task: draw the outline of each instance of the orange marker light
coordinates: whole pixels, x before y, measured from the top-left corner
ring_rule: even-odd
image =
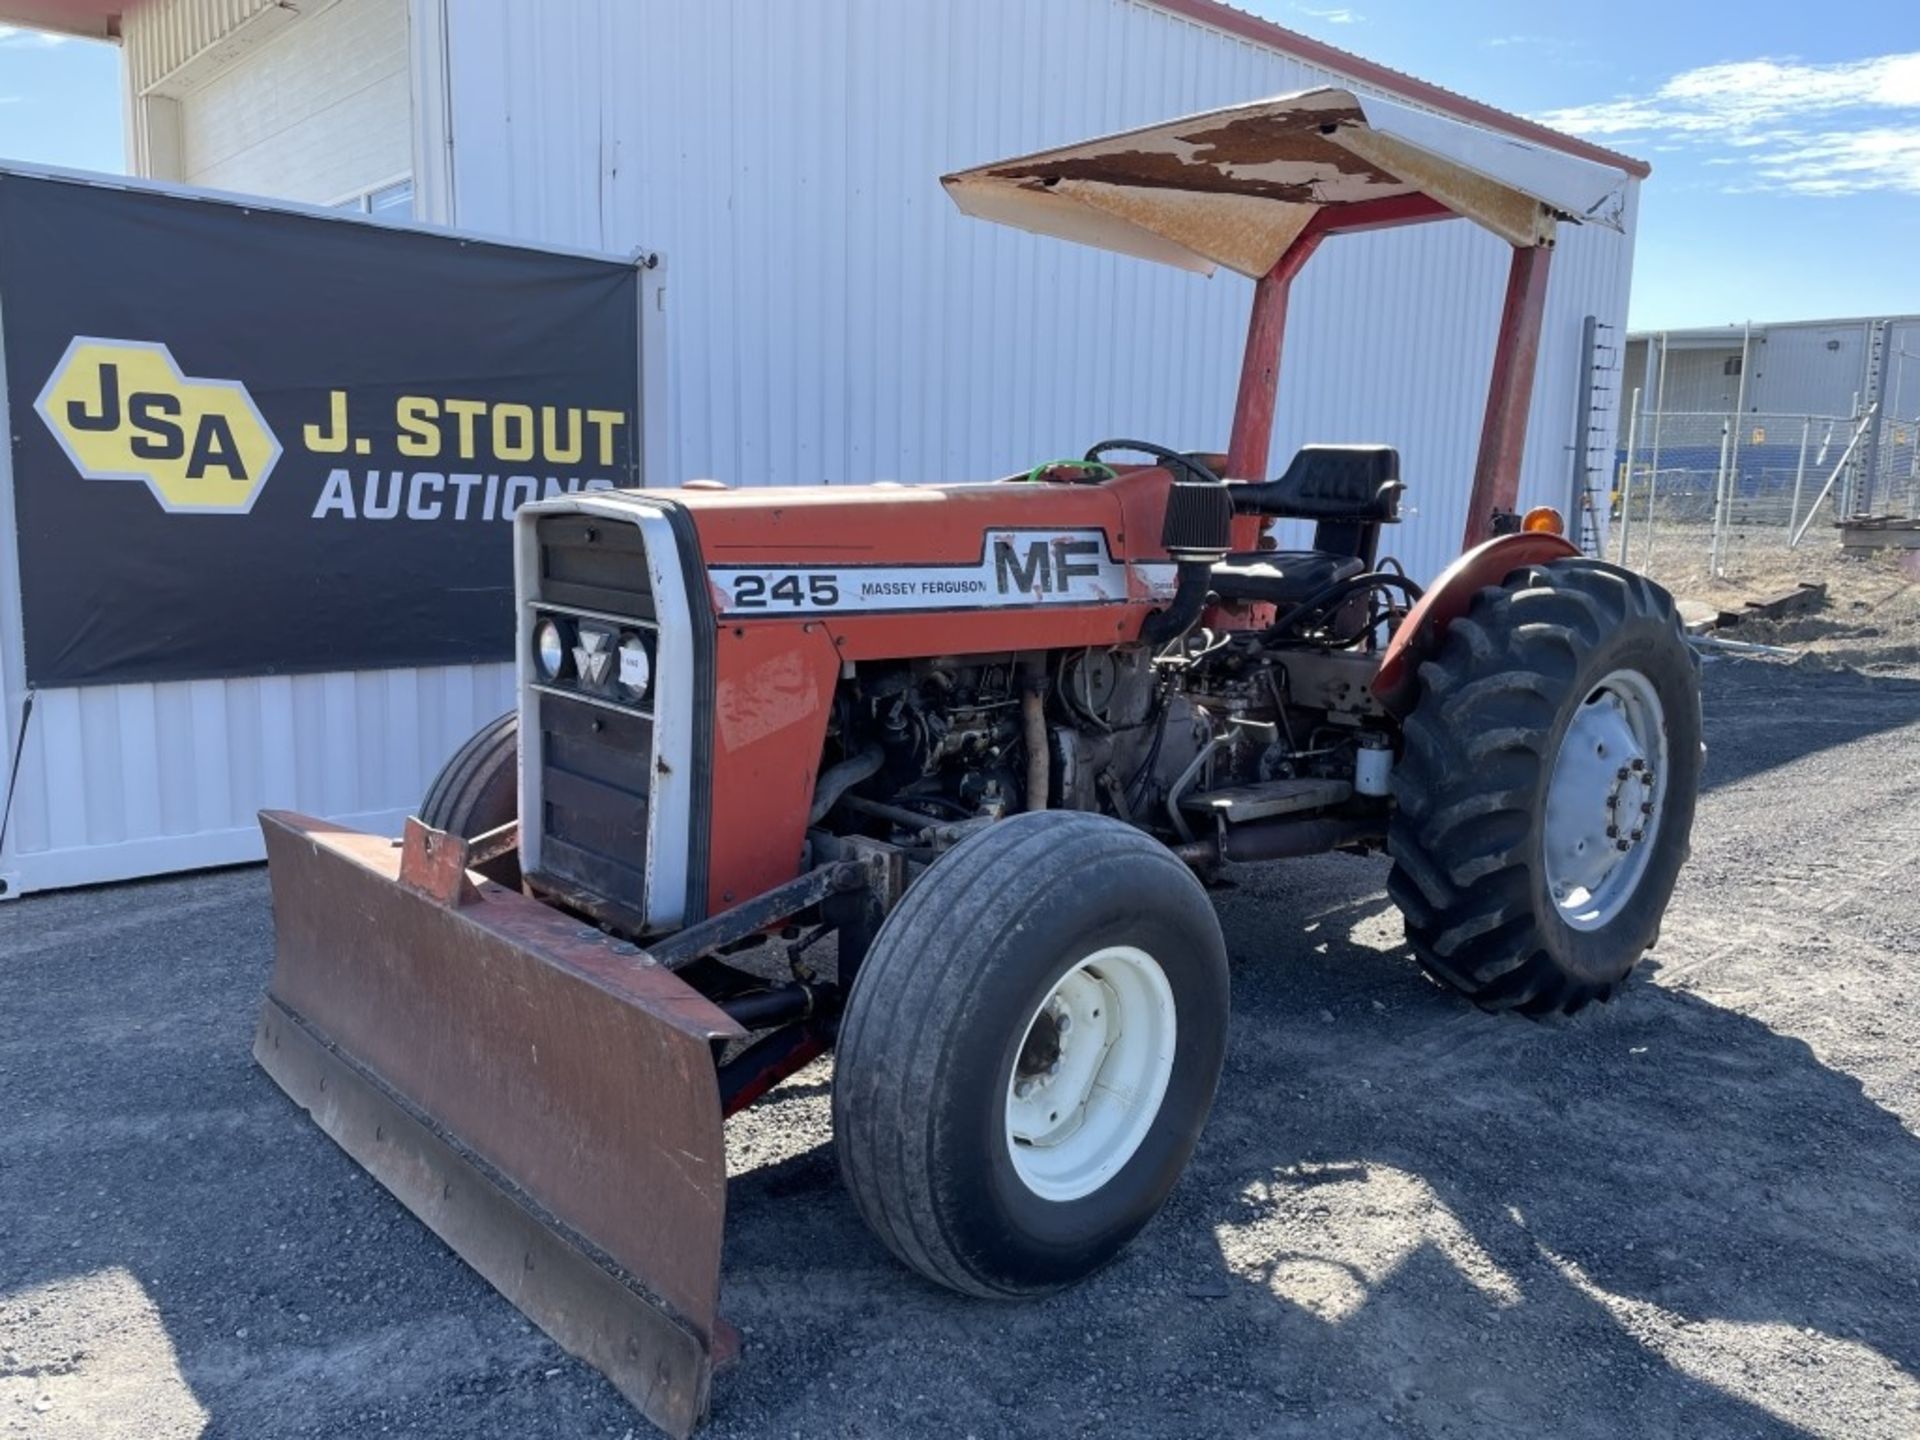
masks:
[[[1530,533],[1548,533],[1556,535],[1563,535],[1565,530],[1563,517],[1558,510],[1550,506],[1539,506],[1528,511],[1522,521],[1521,530]]]

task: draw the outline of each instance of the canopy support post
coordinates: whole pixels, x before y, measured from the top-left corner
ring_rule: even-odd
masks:
[[[1494,535],[1496,513],[1511,513],[1517,507],[1520,471],[1528,425],[1531,395],[1540,342],[1551,255],[1550,246],[1514,247],[1492,369],[1477,461],[1462,544],[1468,549]]]
[[[1320,244],[1321,231],[1311,226],[1292,243],[1268,273],[1256,281],[1230,439],[1225,479],[1257,482],[1266,479],[1277,394],[1277,385],[1291,283]]]

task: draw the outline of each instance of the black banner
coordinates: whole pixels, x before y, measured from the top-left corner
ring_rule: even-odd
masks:
[[[76,182],[4,174],[0,179],[0,282],[28,682],[38,687],[461,663],[508,658],[512,633],[511,512],[536,495],[637,484],[638,274],[618,263]]]

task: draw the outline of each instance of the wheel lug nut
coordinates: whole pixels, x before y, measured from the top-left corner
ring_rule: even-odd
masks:
[[[1015,1087],[1015,1097],[1023,1100],[1030,1096],[1034,1087],[1034,1082],[1030,1080],[1020,1080]]]
[[[1049,1079],[1053,1078],[1059,1073],[1061,1066],[1061,1062],[1057,1059],[1049,1065],[1046,1073]]]
[[[1071,1030],[1073,1025],[1072,1015],[1068,1013],[1063,1013],[1057,1018],[1056,1027],[1059,1033],[1064,1034]]]
[[[1636,828],[1631,834],[1631,839],[1636,842],[1641,841],[1644,832]]]
[[[1630,842],[1625,839],[1621,839],[1616,842],[1617,849],[1622,852],[1627,851],[1630,847]]]
[[[1624,781],[1628,779],[1630,772],[1625,766],[1618,769],[1616,776],[1617,780]]]
[[[1640,810],[1643,815],[1651,815],[1653,808],[1653,804],[1650,801],[1641,803]]]
[[[1618,837],[1619,831],[1617,826],[1609,825],[1606,831],[1607,838],[1612,839]]]

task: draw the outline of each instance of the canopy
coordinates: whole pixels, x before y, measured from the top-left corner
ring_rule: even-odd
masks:
[[[1320,211],[1422,194],[1521,247],[1551,244],[1557,219],[1621,228],[1627,174],[1619,169],[1401,104],[1328,87],[1235,106],[947,175],[942,182],[962,212],[1012,226],[1208,274],[1219,264],[1252,277],[1264,276]]]

